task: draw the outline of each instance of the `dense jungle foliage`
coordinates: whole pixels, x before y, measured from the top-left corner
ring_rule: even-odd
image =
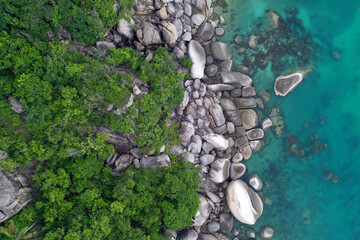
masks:
[[[148,62],[131,48],[112,49],[104,58],[92,58],[76,51],[76,46],[59,42],[58,37],[50,42],[45,33],[51,30],[56,36],[62,27],[71,32],[73,41],[90,45],[102,38],[107,28],[114,25],[131,8],[133,0],[118,1],[119,12],[114,11],[114,0],[65,1],[47,0],[34,1],[0,0],[0,150],[6,151],[10,155],[0,162],[0,169],[11,171],[15,168],[22,172],[27,166],[35,166],[36,172],[30,184],[37,189],[34,200],[12,219],[19,230],[36,223],[34,228],[39,230],[35,237],[41,239],[163,239],[164,229],[180,229],[191,224],[199,203],[196,191],[200,183],[199,169],[172,157],[172,167],[154,169],[129,169],[119,177],[111,176],[112,169],[104,166],[104,161],[115,152],[113,146],[104,141],[109,137],[98,130],[101,125],[133,135],[135,142],[143,151],[158,150],[165,144],[169,150],[173,144],[179,143],[177,124],[169,120],[170,110],[178,105],[183,97],[183,91],[179,83],[186,76],[177,71],[173,63],[176,59],[161,47],[156,50],[152,61]],[[117,115],[106,109],[110,104],[120,108],[127,102],[131,94],[133,77],[119,72],[116,67],[121,64],[128,66],[132,72],[150,87],[149,93],[136,98],[125,114]],[[18,99],[24,107],[24,112],[20,114],[14,112],[9,101],[10,97]],[[2,224],[8,227],[11,221]],[[7,239],[4,234],[0,239]]]

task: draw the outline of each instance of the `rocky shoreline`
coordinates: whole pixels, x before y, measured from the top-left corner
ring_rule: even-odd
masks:
[[[256,192],[262,190],[263,184],[259,176],[255,173],[250,175],[244,182],[241,178],[246,174],[246,165],[242,162],[250,159],[253,152],[259,151],[264,144],[263,139],[264,133],[272,127],[272,119],[258,115],[257,107],[263,109],[269,100],[270,95],[267,91],[256,95],[252,79],[243,73],[231,71],[233,66],[229,44],[216,41],[216,35],[224,35],[224,29],[220,26],[226,24],[224,18],[220,15],[214,21],[214,6],[210,0],[164,0],[160,1],[144,0],[138,0],[134,6],[135,13],[129,23],[121,20],[116,29],[111,30],[106,38],[110,43],[99,42],[96,46],[131,46],[151,61],[154,49],[159,45],[163,45],[180,59],[187,55],[194,64],[190,72],[191,78],[183,82],[184,98],[179,109],[173,112],[172,117],[178,119],[180,123],[180,137],[182,144],[178,146],[174,146],[170,153],[183,157],[184,161],[190,162],[202,167],[202,180],[199,192],[200,204],[193,227],[179,232],[171,232],[172,237],[178,239],[228,239],[229,235],[255,237],[257,233],[250,228],[243,232],[233,228],[234,217],[245,224],[253,225],[261,215],[263,210],[262,200]],[[141,166],[147,167],[168,166],[170,158],[165,154],[156,157],[148,156],[142,156],[133,148],[128,147],[129,152],[118,153],[109,160],[108,164],[114,164],[119,173],[132,164],[137,168]],[[272,228],[264,226],[259,235],[264,238],[271,238],[274,233]],[[112,143],[119,145],[118,140]],[[134,89],[142,87],[134,85]],[[123,139],[125,146],[127,141]]]

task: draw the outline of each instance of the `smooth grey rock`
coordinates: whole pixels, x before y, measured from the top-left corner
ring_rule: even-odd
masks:
[[[219,23],[222,25],[226,25],[226,22],[223,16],[221,15],[219,15]]]
[[[180,139],[185,142],[191,141],[190,140],[190,138],[194,135],[195,131],[194,126],[190,123],[185,121],[181,123],[180,134]]]
[[[236,135],[240,137],[236,138],[236,142],[237,146],[242,147],[240,146],[248,145],[249,143],[249,141],[247,137],[245,136],[240,136],[236,134]]]
[[[271,239],[274,235],[274,229],[271,227],[267,226],[260,231],[260,236],[265,239]]]
[[[225,150],[227,149],[229,145],[228,140],[226,140],[223,136],[216,134],[211,133],[203,136],[204,139],[215,148],[219,149],[220,150]]]
[[[222,91],[226,91],[231,90],[235,88],[235,86],[227,84],[211,84],[213,85],[208,85],[207,88],[212,91],[217,92]]]
[[[209,109],[209,111],[213,118],[217,126],[221,126],[225,124],[225,119],[222,108],[221,107],[219,104],[215,103],[216,104],[211,105]]]
[[[198,239],[198,235],[194,230],[190,229],[185,229],[181,231],[178,235],[176,239],[177,240],[196,240]]]
[[[109,48],[114,49],[117,47],[113,44],[115,43],[104,41],[98,41],[96,43],[96,47],[99,49],[104,49],[102,50],[111,49]]]
[[[233,215],[231,213],[223,212],[224,213],[220,213],[219,218],[219,222],[221,231],[226,232],[231,232],[231,231],[233,227]]]
[[[240,151],[242,154],[245,160],[251,159],[250,158],[252,154],[252,151],[250,145],[244,145],[240,147]]]
[[[219,203],[221,201],[219,197],[219,195],[218,197],[215,193],[207,191],[206,190],[206,194],[209,199],[214,203]]]
[[[242,95],[242,91],[239,87],[238,89],[235,89],[231,91],[231,96],[235,98],[237,97],[241,97]]]
[[[258,37],[254,35],[251,35],[249,41],[249,47],[255,50],[259,49],[258,48],[257,45],[257,41]]]
[[[255,96],[255,88],[253,87],[244,87],[242,90],[242,97],[246,98]]]
[[[138,160],[137,158],[133,160],[133,164],[135,169],[139,169],[141,167],[139,159]]]
[[[140,163],[141,167],[145,167],[146,168],[151,167],[153,168],[167,166],[165,167],[169,167],[171,164],[169,156],[165,154],[162,154],[158,156],[148,157],[143,157],[140,159]]]
[[[184,7],[184,11],[187,16],[191,17],[192,13],[192,8],[190,4],[186,3],[185,3]]]
[[[207,224],[207,228],[210,233],[214,233],[218,231],[220,228],[220,224],[217,222],[211,222]]]
[[[221,183],[227,180],[229,176],[230,164],[230,163],[229,159],[216,159],[211,165],[210,175],[209,175],[211,180],[216,183]]]
[[[246,87],[251,86],[252,82],[252,79],[248,76],[239,72],[226,71],[222,71],[220,74],[222,78],[223,83],[228,84],[238,84],[244,87]]]
[[[230,120],[235,126],[240,126],[242,123],[240,115],[240,112],[237,110],[233,111],[235,110],[230,110],[226,111],[226,113]]]
[[[174,145],[171,150],[171,154],[174,155],[181,155],[184,151],[184,150],[181,146],[177,145]]]
[[[200,202],[198,210],[195,216],[194,225],[192,226],[196,227],[200,227],[206,222],[210,215],[211,209],[209,204],[207,200],[204,196],[201,195],[200,198]],[[188,239],[183,239],[186,240]]]
[[[274,11],[270,10],[268,12],[268,16],[270,21],[270,25],[275,29],[278,28],[279,24],[279,22],[282,18],[281,15]]]
[[[198,135],[194,135],[191,139],[191,143],[194,143],[193,146],[190,151],[195,154],[199,154],[201,152],[202,142],[201,137]]]
[[[245,129],[250,129],[256,127],[258,124],[258,117],[255,111],[251,109],[247,109],[245,110],[240,110],[240,114],[243,125]]]
[[[231,58],[231,51],[229,45],[225,43],[221,42],[215,42],[211,44],[211,52],[214,59],[223,61],[224,60]]]
[[[214,64],[210,64],[212,65],[208,65],[205,69],[205,74],[206,72],[207,76],[211,77],[215,76],[218,72],[218,66]]]
[[[129,22],[124,19],[120,19],[119,23],[118,24],[116,29],[119,34],[124,36],[129,39],[132,39],[134,35],[133,31]]]
[[[264,136],[264,131],[260,128],[254,128],[256,129],[252,129],[248,131],[246,132],[248,133],[246,133],[249,140],[253,140],[262,139]]]
[[[240,109],[255,108],[257,105],[255,98],[251,97],[252,98],[234,98],[234,101],[237,107]]]
[[[178,47],[177,46],[173,49],[173,53],[175,54],[178,59],[182,59],[185,55],[183,51],[184,50],[182,50]]]
[[[208,234],[203,234],[199,235],[199,236],[198,240],[217,240],[217,238],[212,235]]]
[[[24,112],[24,109],[22,105],[18,99],[11,97],[9,97],[10,104],[12,105],[12,110],[15,111],[15,112],[20,114]]]
[[[250,175],[248,179],[248,182],[251,187],[257,191],[260,191],[263,187],[263,183],[261,179],[258,175],[257,173],[254,173]]]
[[[204,49],[198,41],[192,40],[189,44],[189,54],[190,58],[193,63],[193,65],[191,71],[191,77],[195,79],[197,78],[199,79],[203,78],[204,74],[205,65],[206,59],[206,57]]]
[[[116,171],[120,172],[124,172],[132,163],[133,158],[132,156],[128,154],[123,154],[125,155],[121,155],[118,159],[115,160]]]
[[[179,18],[175,18],[172,22],[172,23],[175,27],[177,32],[177,34],[179,37],[183,34],[184,28],[183,30],[183,25],[180,19]],[[186,49],[185,44],[183,47],[179,41],[178,47],[179,46],[185,53]],[[184,48],[185,46],[185,50]]]
[[[239,179],[245,174],[246,170],[246,166],[244,164],[239,162],[240,163],[232,163],[230,169],[230,177],[232,180],[236,180]]]
[[[227,129],[228,133],[232,134],[233,133],[235,132],[235,127],[233,123],[231,122],[227,122]]]
[[[207,22],[204,22],[199,28],[197,33],[199,38],[203,41],[208,41],[213,37],[215,29],[214,26]]]
[[[177,29],[176,29],[175,25],[167,21],[162,21],[161,23],[161,27],[162,33],[166,44],[167,43],[169,46],[174,47],[176,44],[176,42],[179,36],[178,35]]]
[[[233,111],[237,110],[237,108],[234,102],[231,100],[227,98],[222,98],[220,101],[222,108],[226,111]]]
[[[207,166],[214,162],[215,158],[215,156],[209,154],[205,154],[200,157],[200,162],[202,166]]]
[[[202,14],[198,13],[193,15],[192,14],[191,20],[195,25],[199,26],[204,22],[205,18],[206,17]]]
[[[141,27],[143,34],[142,44],[146,46],[149,45],[159,45],[163,43],[160,36],[160,32],[158,28],[152,24],[148,22],[142,22]]]
[[[195,0],[194,2],[196,3],[194,4],[197,9],[201,11],[205,11],[206,9],[206,4],[205,0]]]
[[[169,15],[174,16],[176,12],[176,10],[173,4],[171,3],[170,3],[166,5],[167,13],[168,11]]]
[[[306,69],[304,70],[296,70],[291,73],[292,74],[282,75],[278,77],[277,76],[274,87],[275,94],[279,96],[284,97],[289,93],[295,89],[303,80],[306,75],[311,71],[310,69]]]
[[[227,204],[231,212],[234,216],[237,219],[241,222],[246,224],[251,225],[255,224],[257,220],[261,215],[263,211],[263,204],[260,198],[246,183],[239,179],[231,182],[228,186],[226,192],[226,196]]]
[[[265,118],[262,123],[262,128],[264,131],[265,132],[269,131],[272,125],[272,121],[268,118]]]
[[[205,141],[202,143],[202,148],[206,154],[207,153],[208,153],[214,149],[214,147],[209,143]]]
[[[256,232],[252,229],[247,229],[246,234],[248,238],[256,238]]]
[[[185,162],[189,162],[194,163],[195,161],[195,154],[191,152],[186,152],[184,156],[184,160]],[[195,143],[191,143],[190,142],[189,147],[193,144]]]
[[[192,37],[192,34],[190,32],[186,32],[182,35],[182,39],[187,42],[190,41],[191,41]]]
[[[222,61],[220,64],[221,70],[224,71],[230,71],[232,67],[233,61],[230,59],[229,59]]]

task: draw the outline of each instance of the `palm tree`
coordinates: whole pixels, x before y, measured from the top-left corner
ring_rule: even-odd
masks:
[[[10,220],[10,224],[8,228],[2,227],[0,227],[0,234],[5,236],[12,240],[22,240],[31,239],[34,235],[34,233],[27,233],[35,224],[35,223],[28,227],[23,228],[25,229],[20,230],[16,227],[13,221],[14,220]]]

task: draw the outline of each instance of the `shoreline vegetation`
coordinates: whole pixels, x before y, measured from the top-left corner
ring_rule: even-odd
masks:
[[[0,176],[2,180],[0,205],[1,239],[10,239],[24,229],[36,239],[208,239],[229,239],[235,237],[253,238],[257,235],[267,239],[274,237],[274,228],[265,225],[258,234],[250,228],[238,229],[233,227],[234,218],[247,225],[253,225],[263,212],[263,200],[260,192],[264,184],[256,173],[244,179],[247,170],[244,162],[264,146],[264,135],[276,121],[275,131],[279,131],[281,116],[264,117],[258,113],[269,102],[270,94],[266,91],[256,94],[253,82],[246,70],[235,72],[229,44],[217,41],[216,37],[224,34],[225,19],[213,11],[215,6],[226,7],[226,1],[150,0],[120,0],[62,1],[41,0],[36,2],[10,0],[0,4],[0,135]],[[270,10],[271,25],[275,28],[281,26],[282,17]],[[256,50],[256,37],[250,37],[249,46]]]

